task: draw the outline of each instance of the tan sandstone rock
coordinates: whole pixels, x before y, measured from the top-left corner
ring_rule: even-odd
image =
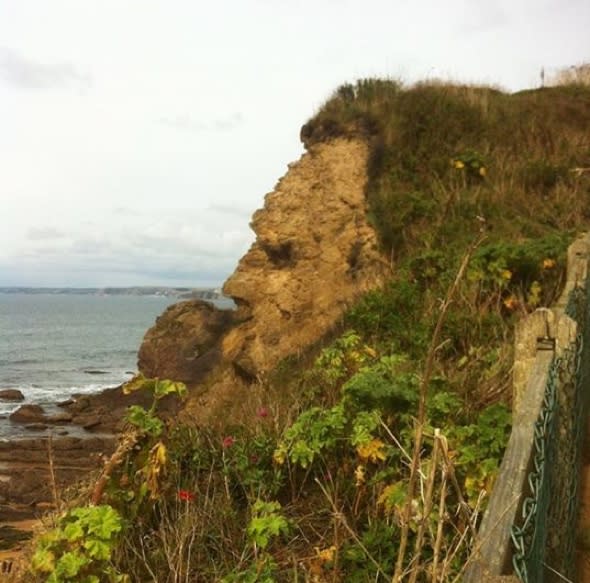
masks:
[[[368,223],[365,192],[367,177],[368,146],[365,142],[340,139],[316,145],[296,163],[292,164],[273,192],[266,196],[264,208],[255,212],[251,226],[256,234],[256,240],[224,287],[224,293],[232,297],[239,306],[240,317],[246,320],[226,334],[223,341],[223,357],[232,362],[238,373],[249,379],[253,379],[271,369],[281,359],[305,348],[319,339],[334,326],[348,306],[363,293],[379,285],[386,271],[378,246],[375,231]]]

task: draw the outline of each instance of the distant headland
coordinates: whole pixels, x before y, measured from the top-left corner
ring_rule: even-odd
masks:
[[[181,299],[199,299],[212,300],[221,299],[223,295],[220,288],[202,288],[180,287],[148,286],[120,287],[87,287],[83,288],[65,287],[26,287],[0,287],[0,294],[24,294],[37,295],[41,294],[64,295],[86,295],[109,296],[116,295],[155,296],[177,297]]]

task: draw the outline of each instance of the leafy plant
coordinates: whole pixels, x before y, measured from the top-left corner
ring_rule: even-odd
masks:
[[[247,527],[247,533],[249,538],[254,546],[263,550],[267,548],[272,539],[279,536],[288,534],[290,529],[288,520],[280,513],[281,505],[277,502],[267,502],[257,499],[251,507],[252,517]]]
[[[59,519],[57,527],[41,536],[31,561],[31,570],[34,574],[46,577],[46,583],[64,583],[69,581],[79,583],[99,583],[106,580],[112,583],[130,583],[129,577],[118,572],[109,561],[123,529],[123,520],[119,513],[109,505],[79,507],[71,509]]]

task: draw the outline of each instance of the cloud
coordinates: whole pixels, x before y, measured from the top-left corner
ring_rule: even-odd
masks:
[[[27,239],[33,241],[38,241],[60,239],[65,237],[64,233],[52,227],[33,227],[28,230],[26,236]]]
[[[207,209],[221,215],[228,215],[242,219],[249,219],[252,215],[252,209],[236,206],[231,205],[219,204],[213,203],[215,204],[210,204]]]
[[[244,115],[238,111],[228,116],[215,119],[209,122],[205,122],[195,119],[188,114],[183,114],[171,117],[167,116],[161,117],[158,121],[162,124],[174,129],[193,132],[226,131],[234,129],[238,127],[244,122]]]
[[[0,47],[0,79],[10,85],[23,89],[46,89],[70,87],[76,87],[82,89],[88,88],[92,83],[90,75],[81,72],[72,64],[67,62],[57,63],[43,63],[30,59],[11,49]]]
[[[456,30],[462,34],[471,36],[493,31],[510,23],[509,13],[503,7],[493,3],[489,3],[485,5],[485,9],[480,9],[476,8],[463,11],[457,18],[457,25]]]
[[[115,217],[98,221],[94,224],[46,225],[39,224],[27,229],[15,251],[4,256],[0,248],[0,285],[82,286],[119,285],[220,285],[235,268],[240,257],[250,245],[253,236],[243,220],[233,222],[231,215],[225,215],[222,229],[206,210],[169,214],[164,213],[157,219],[150,215],[119,216],[121,210],[127,207],[120,207]]]

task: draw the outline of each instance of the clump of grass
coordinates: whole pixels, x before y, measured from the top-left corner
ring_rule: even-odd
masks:
[[[590,216],[590,180],[569,170],[590,166],[590,88],[582,86],[561,86],[510,95],[493,88],[451,85],[439,82],[418,84],[407,88],[397,81],[366,79],[339,88],[320,110],[302,129],[302,139],[307,146],[337,137],[365,137],[372,148],[367,191],[370,214],[387,254],[398,258],[410,250],[446,247],[465,248],[480,228],[476,216],[486,220],[490,237],[520,239],[553,231],[579,228]],[[569,212],[557,208],[564,189],[571,193]]]

